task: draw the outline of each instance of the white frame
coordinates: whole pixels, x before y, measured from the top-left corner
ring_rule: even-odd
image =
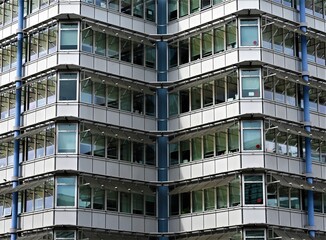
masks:
[[[55,208],[76,208],[77,206],[77,202],[79,198],[78,193],[78,188],[77,177],[75,176],[58,176],[56,177],[55,178],[55,183],[54,188],[55,192],[54,196],[55,194],[54,204]],[[75,197],[74,202],[74,206],[59,206],[57,205],[58,189],[58,178],[74,178],[75,186],[75,193],[74,191]],[[69,184],[68,186],[70,186]]]
[[[57,82],[56,86],[57,90],[56,98],[57,102],[79,102],[80,96],[80,88],[79,90],[80,84],[80,76],[79,72],[78,72],[72,71],[74,72],[58,72],[57,77]],[[61,81],[69,80],[73,80],[71,79],[69,79],[61,78],[61,74],[67,74],[65,73],[72,74],[76,74],[76,99],[74,100],[60,100],[60,85]]]
[[[261,36],[260,19],[258,18],[239,18],[238,21],[238,46],[241,47],[245,47],[256,48],[261,46]],[[257,45],[241,45],[241,27],[244,26],[257,26],[257,37],[258,41]],[[257,20],[257,25],[251,25],[244,24],[246,25],[241,25],[241,21],[243,20]]]
[[[242,189],[241,191],[242,195],[242,199],[239,200],[242,201],[240,200],[244,201],[242,203],[243,206],[249,206],[253,207],[258,206],[262,207],[266,206],[266,199],[265,180],[265,176],[264,174],[260,174],[254,173],[256,174],[246,174],[242,175],[242,181],[241,185]],[[263,203],[261,204],[246,204],[245,201],[245,183],[261,183],[262,185],[262,189]],[[262,178],[262,180],[260,181],[245,181],[245,176],[261,176]]]
[[[55,139],[57,144],[56,145],[56,154],[62,155],[73,154],[77,154],[79,151],[79,141],[78,136],[79,138],[78,129],[78,124],[73,122],[66,123],[62,122],[64,123],[58,123],[56,126],[56,139]],[[76,137],[75,135],[76,141],[75,152],[71,152],[67,153],[59,152],[59,146],[58,142],[60,132],[72,132],[68,130],[60,130],[59,132],[59,125],[65,125],[63,124],[75,125],[75,129]]]
[[[239,92],[241,99],[261,99],[263,98],[262,87],[262,73],[261,68],[255,68],[251,69],[249,68],[239,69],[240,74],[239,78],[240,80],[240,84],[239,82],[240,88],[240,92]],[[243,89],[243,77],[242,73],[246,71],[256,71],[254,70],[258,70],[259,84],[259,96],[244,96],[242,95]],[[249,75],[247,75],[252,77],[257,75]]]
[[[256,229],[252,229],[248,228],[250,229],[246,229],[243,231],[244,239],[245,240],[247,239],[247,235],[247,231],[262,231],[260,230],[264,231],[264,236],[248,236],[248,238],[254,239],[256,238],[258,239],[264,237],[262,238],[266,239],[266,229],[262,229],[260,228]]]
[[[240,135],[241,143],[241,151],[248,152],[250,151],[255,152],[260,152],[264,151],[264,136],[263,125],[263,121],[260,119],[256,119],[252,120],[242,120],[241,123],[241,137]],[[261,149],[253,150],[248,150],[244,149],[244,130],[249,129],[259,129],[257,128],[245,128],[243,127],[243,123],[247,121],[258,121],[260,122],[261,140]]]
[[[58,46],[57,51],[62,51],[66,52],[73,51],[79,51],[80,49],[80,34],[81,36],[80,29],[80,22],[60,22],[59,24],[57,38],[58,36],[57,42]],[[61,49],[61,32],[66,30],[63,30],[62,28],[62,24],[76,24],[77,26],[77,48],[75,49]],[[69,30],[71,30],[70,28]]]

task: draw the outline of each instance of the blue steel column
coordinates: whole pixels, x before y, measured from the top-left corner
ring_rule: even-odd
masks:
[[[314,238],[315,237],[314,222],[314,204],[313,191],[309,190],[311,191],[307,191],[308,218],[308,227],[309,235]],[[309,80],[308,64],[307,53],[307,40],[306,36],[302,33],[301,38],[302,65],[302,77],[304,81],[308,82]],[[311,140],[309,137],[305,137],[306,172],[307,180],[308,183],[311,184],[313,183],[312,170],[311,147]],[[305,129],[308,133],[312,130],[310,128],[309,95],[309,86],[303,86],[304,110],[304,115]],[[307,28],[305,12],[305,0],[300,0],[300,27],[301,31],[306,32]]]
[[[158,232],[168,232],[168,186],[159,186],[158,189]],[[168,180],[168,169],[167,150],[167,146],[168,142],[167,137],[163,136],[157,138],[158,146],[158,180],[163,182]],[[167,89],[161,88],[157,90],[157,103],[158,121],[157,126],[158,130],[163,132],[167,130]],[[167,43],[162,40],[157,42],[157,80],[160,82],[167,82]],[[167,34],[167,0],[157,0],[157,34]],[[159,240],[167,240],[167,237],[162,236]]]
[[[19,150],[20,140],[17,138],[20,134],[20,127],[21,123],[20,119],[21,107],[21,85],[22,73],[23,39],[23,28],[24,6],[24,0],[18,0],[18,18],[17,41],[17,59],[16,82],[16,89],[15,112],[15,117],[14,138],[15,136],[14,143],[14,152],[13,173],[12,180],[13,184],[13,188],[17,187],[18,183],[19,171]],[[14,192],[12,195],[12,218],[10,231],[11,233],[11,240],[17,240],[18,212],[18,192]]]

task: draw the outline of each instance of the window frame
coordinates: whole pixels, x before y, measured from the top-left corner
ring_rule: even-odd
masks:
[[[56,143],[60,142],[59,141],[59,138],[60,132],[74,132],[71,130],[59,130],[59,125],[75,125],[75,142],[76,140],[75,151],[73,152],[59,152],[59,144],[56,144],[56,154],[77,154],[79,151],[79,143],[78,124],[76,123],[66,123],[62,122],[64,123],[58,123],[56,127]]]
[[[80,23],[78,22],[60,22],[59,27],[59,31],[58,38],[57,43],[58,41],[58,48],[56,48],[60,51],[79,51],[80,49],[80,34],[81,36],[80,27]],[[75,28],[73,28],[73,30],[77,30],[77,47],[73,49],[64,49],[61,47],[61,43],[62,31],[68,31],[72,29],[62,29],[62,25],[64,24],[69,24],[71,25],[76,24],[77,27]]]
[[[57,208],[76,208],[78,205],[78,199],[79,201],[78,192],[78,186],[77,177],[75,176],[57,176],[55,179],[55,198],[54,200],[56,209]],[[58,206],[58,186],[61,186],[61,184],[58,185],[58,179],[60,178],[73,178],[74,180],[74,187],[75,185],[74,192],[74,205],[72,206]],[[68,185],[66,184],[62,186],[71,186],[73,185]]]
[[[259,119],[256,119],[252,120],[243,120],[241,123],[241,138],[240,136],[241,142],[241,151],[247,152],[246,151],[260,152],[264,150],[264,136],[263,125],[263,121]],[[245,141],[244,132],[246,130],[257,130],[259,129],[260,131],[260,149],[244,149],[244,139]],[[244,122],[252,122],[250,121],[260,122],[260,128],[245,128],[244,126]]]
[[[238,21],[238,36],[239,36],[237,40],[239,41],[238,46],[241,47],[257,48],[261,47],[261,33],[260,22],[260,18],[239,18]],[[257,26],[257,40],[259,42],[255,45],[242,45],[241,34],[241,30],[242,26],[246,27],[251,26]],[[246,24],[242,25],[241,22],[243,20],[257,20],[257,24],[255,25]]]
[[[80,91],[79,87],[80,83],[80,76],[79,72],[59,72],[58,77],[57,92],[56,97],[57,95],[57,101],[60,102],[77,102],[79,101]],[[60,93],[60,89],[61,81],[71,81],[74,80],[76,81],[76,86],[75,99],[62,99],[61,101],[60,97],[61,99]],[[66,74],[76,74],[76,78],[75,79],[61,78],[62,77],[60,76]]]
[[[265,175],[263,174],[244,174],[242,177],[242,182],[241,184],[242,190],[240,190],[242,193],[242,205],[245,206],[252,206],[250,207],[258,206],[262,207],[266,206],[266,192],[265,179]],[[247,183],[261,183],[262,189],[262,202],[261,204],[255,203],[257,204],[251,204],[244,202],[246,201],[245,190],[245,184]],[[247,176],[261,176],[262,178],[262,180],[260,181],[246,181],[245,178]]]
[[[243,69],[240,69],[240,93],[241,99],[261,99],[263,94],[262,93],[262,73],[261,68],[255,68],[253,69],[247,68]],[[259,87],[258,94],[256,97],[254,93],[254,96],[245,96],[244,97],[243,90],[244,92],[243,85],[244,87],[243,80],[243,79],[248,78],[252,78],[254,77],[258,77],[259,81]],[[248,72],[257,71],[258,69],[258,75],[243,75],[243,72]],[[249,95],[249,93],[247,94]]]

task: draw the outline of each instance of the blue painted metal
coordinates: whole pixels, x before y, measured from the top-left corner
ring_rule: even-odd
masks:
[[[313,191],[307,191],[307,203],[308,219],[309,235],[314,238],[315,236],[315,230],[313,229],[314,225],[314,204]],[[301,36],[301,43],[302,65],[302,77],[304,81],[309,81],[308,70],[308,66],[307,43],[307,38],[303,33]],[[306,171],[307,177],[307,181],[310,185],[313,183],[312,172],[311,145],[311,140],[308,136],[305,139]],[[311,131],[309,124],[310,122],[310,114],[309,107],[310,109],[309,96],[309,86],[303,86],[304,118],[304,122],[306,123],[305,130],[309,132]],[[307,30],[306,24],[305,7],[305,0],[300,0],[300,16],[301,28],[300,26],[301,31],[306,32]]]
[[[23,44],[23,34],[24,10],[24,0],[18,0],[18,18],[17,41],[17,58],[16,81],[16,89],[15,110],[15,114],[14,147],[13,175],[12,180],[13,184],[13,188],[18,187],[19,167],[20,169],[19,160],[20,141],[17,137],[20,135],[21,115],[20,117],[21,109],[21,89],[22,85],[21,80],[22,76]],[[12,195],[12,213],[11,218],[12,216],[11,227],[11,240],[17,240],[18,214],[18,192],[14,192]]]
[[[158,232],[168,232],[168,186],[161,186],[157,188],[158,192]],[[167,150],[168,140],[166,136],[162,136],[157,138],[158,152],[158,181],[167,181],[168,177],[168,161]],[[166,89],[162,88],[157,90],[157,99],[158,119],[157,126],[158,130],[163,132],[167,130],[167,98],[168,94]],[[157,82],[163,82],[167,81],[167,43],[163,41],[157,41]],[[157,34],[167,34],[167,0],[157,0]],[[162,240],[166,240],[169,238],[162,236],[158,239]]]

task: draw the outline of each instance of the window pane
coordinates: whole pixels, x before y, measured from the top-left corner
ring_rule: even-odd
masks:
[[[188,15],[188,0],[179,0],[179,16],[182,17],[186,15]]]
[[[129,161],[130,163],[131,159],[131,142],[127,140],[121,140],[120,145],[120,159],[125,161]]]
[[[225,154],[227,149],[226,144],[226,132],[224,131],[220,131],[216,133],[216,155],[220,155]]]
[[[191,110],[195,110],[201,108],[201,88],[199,87],[192,87],[191,90]]]
[[[236,25],[236,21],[229,23],[226,26],[226,43],[227,49],[231,49],[236,47],[236,30],[237,32]]]
[[[155,1],[153,0],[146,0],[145,2],[146,6],[145,15],[146,13],[146,18],[147,20],[155,22],[155,15],[156,17],[155,10]]]
[[[94,91],[94,96],[93,103],[97,105],[104,106],[106,105],[106,101],[105,97],[106,93],[106,86],[104,84],[95,82],[93,83]]]
[[[206,135],[208,136],[204,136],[204,158],[206,158],[213,157],[214,155],[214,135]]]
[[[105,56],[106,52],[106,34],[104,33],[99,32],[95,32],[95,53],[99,55]]]
[[[75,73],[64,73],[60,74],[59,91],[59,100],[76,100],[77,98],[77,74]]]
[[[109,35],[108,38],[108,55],[110,58],[119,59],[119,39],[118,37]]]
[[[81,90],[80,101],[82,102],[91,104],[92,102],[92,96],[93,88],[92,89],[93,84],[92,81],[88,80],[84,80],[82,81],[81,82]]]
[[[134,2],[133,15],[140,18],[143,18],[144,12],[144,0],[134,0]]]
[[[138,65],[142,65],[143,67],[144,63],[144,45],[140,43],[134,42],[133,43],[133,63]]]
[[[147,144],[145,145],[146,155],[146,164],[149,165],[155,165],[156,163],[156,157],[155,148],[155,144]]]
[[[104,210],[105,206],[104,208],[105,200],[105,190],[103,189],[102,189],[97,188],[93,189],[93,209],[97,209]]]
[[[127,62],[131,62],[131,40],[121,39],[121,60]]]
[[[299,209],[299,210],[301,209],[300,202],[300,190],[295,188],[291,188],[290,190],[291,198],[291,208],[294,209]]]
[[[192,211],[195,212],[199,212],[203,211],[202,193],[202,192],[203,191],[196,191],[192,192],[192,207],[193,207]]]
[[[118,139],[109,137],[107,139],[107,158],[116,159],[118,159]]]
[[[246,183],[244,184],[245,192],[245,204],[263,204],[263,187],[262,183]]]
[[[200,59],[200,35],[198,35],[190,38],[191,48],[191,61],[193,61],[199,59]]]
[[[209,188],[211,189],[205,189],[204,192],[204,209],[205,211],[210,210],[214,210],[215,208],[215,193],[214,188]]]
[[[169,47],[169,67],[174,67],[178,65],[178,48],[176,44],[170,44]]]
[[[145,196],[146,200],[145,201],[145,205],[146,215],[152,216],[156,216],[156,196]]]
[[[94,138],[94,144],[93,142],[94,148],[94,156],[103,157],[105,157],[105,136],[96,136],[95,140]]]
[[[279,187],[279,191],[280,207],[290,208],[289,207],[289,188],[281,186]]]
[[[169,21],[173,20],[177,18],[177,2],[179,1],[175,0],[169,0],[168,3],[169,17]]]
[[[176,93],[170,93],[169,96],[169,116],[177,115],[178,113],[178,105],[179,107],[178,98],[178,94]]]
[[[108,89],[107,94],[107,105],[108,107],[117,108],[119,107],[119,88],[114,86],[108,85],[107,88]]]
[[[145,103],[146,115],[151,116],[155,116],[155,103],[156,99],[154,95],[150,95],[146,94],[145,97],[146,102]]]
[[[53,207],[54,193],[54,180],[52,179],[49,180],[45,182],[44,200],[44,208],[51,208]]]
[[[203,103],[204,107],[211,106],[213,103],[213,82],[209,82],[211,83],[207,83],[203,84]]]
[[[190,201],[191,197],[190,198],[190,193],[181,193],[180,198],[181,210],[181,214],[183,214],[190,213],[190,209],[191,205]]]
[[[189,43],[188,39],[186,39],[179,42],[179,65],[184,64],[189,62],[189,48],[188,41]]]
[[[179,195],[174,195],[170,196],[170,214],[173,215],[179,215]]]
[[[131,0],[121,0],[121,12],[127,14],[131,15]]]
[[[228,129],[228,151],[231,152],[238,152],[239,150],[239,128],[238,124],[236,124],[232,126]]]
[[[133,162],[142,163],[144,163],[144,145],[145,144],[141,143],[134,142],[133,145]]]
[[[118,192],[114,191],[108,191],[107,194],[107,210],[112,211],[118,211]]]
[[[136,214],[143,214],[144,212],[144,196],[139,194],[133,194],[133,213]]]
[[[202,158],[202,140],[199,136],[198,138],[195,138],[191,140],[192,146],[192,161],[201,160]]]
[[[180,96],[180,112],[183,113],[188,112],[189,110],[189,90],[183,90],[179,92]]]
[[[242,79],[242,97],[260,97],[260,75],[259,70],[243,70],[241,71]]]
[[[229,183],[229,193],[230,203],[229,203],[231,207],[240,205],[240,183],[239,178],[238,178]]]
[[[173,165],[178,164],[179,162],[179,148],[178,150],[179,145],[177,144],[169,144],[170,160],[170,164]]]
[[[156,65],[156,48],[151,46],[145,46],[146,60],[146,67],[154,68]]]
[[[241,26],[240,31],[241,37],[240,42],[241,40],[241,46],[257,46],[259,45],[258,34],[258,20],[252,19],[249,19],[245,20],[240,20],[241,22]]]
[[[203,57],[208,56],[212,54],[212,33],[213,32],[210,31],[202,33],[202,55]]]
[[[190,144],[188,140],[180,142],[180,146],[181,158],[181,163],[189,162],[190,160]]]
[[[121,95],[120,94],[121,107],[120,105],[121,110],[131,111],[131,91],[126,89],[121,89],[120,93]]]
[[[81,185],[79,189],[79,207],[82,208],[91,208],[91,187],[90,189],[89,185],[85,185],[88,183],[81,183]]]
[[[57,206],[74,206],[75,204],[75,178],[73,177],[61,177],[57,179],[57,201]]]
[[[267,206],[276,207],[278,206],[278,201],[277,188],[277,184],[271,184],[267,185]]]
[[[131,213],[131,195],[132,194],[128,193],[121,192],[120,195],[120,211],[126,213]]]
[[[78,48],[78,40],[77,42],[78,36],[78,24],[70,24],[66,23],[68,24],[61,24],[60,43],[60,49],[65,50],[69,50],[67,49],[73,50]]]
[[[144,112],[144,94],[140,92],[133,92],[133,112],[141,114],[145,113]]]
[[[76,151],[76,124],[62,124],[58,125],[58,153],[75,153]]]

